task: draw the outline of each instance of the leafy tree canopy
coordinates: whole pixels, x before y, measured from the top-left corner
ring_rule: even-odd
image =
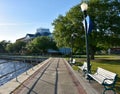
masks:
[[[44,36],[40,36],[42,37],[38,37],[34,39],[26,45],[26,47],[28,51],[28,52],[33,53],[46,53],[48,49],[57,49],[56,44],[55,42],[48,37]]]
[[[14,43],[10,43],[6,46],[6,50],[11,53],[21,53],[21,51],[26,45],[26,43],[22,41],[17,41]]]
[[[95,55],[94,54],[98,48],[102,48],[106,49],[111,47],[120,46],[120,41],[119,43],[120,37],[120,16],[120,2],[117,0],[86,0],[86,3],[87,1],[89,7],[87,11],[87,13],[90,17],[92,20],[94,28],[93,29],[91,34],[89,34],[89,42],[91,54]],[[59,15],[57,19],[55,19],[53,23],[52,23],[54,27],[54,37],[58,47],[67,47],[65,46],[71,47],[70,45],[71,39],[71,35],[74,33],[78,34],[77,35],[74,39],[74,51],[77,51],[77,49],[80,49],[85,47],[85,34],[82,22],[83,20],[83,14],[80,8],[81,3],[73,7],[67,12],[65,16]]]

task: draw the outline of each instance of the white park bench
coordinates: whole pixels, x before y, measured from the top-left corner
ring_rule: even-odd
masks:
[[[73,58],[72,64],[75,64],[76,62],[75,58],[74,60]]]
[[[82,70],[83,71],[87,71],[87,62],[84,62],[82,66],[78,66],[79,70],[78,68],[78,71]]]
[[[83,73],[83,76],[86,76],[87,70],[87,62],[84,62],[82,66],[78,66],[78,73],[81,69]],[[90,67],[91,69],[91,65],[90,63]]]
[[[75,59],[70,60],[72,59],[70,57],[69,63],[73,65],[74,63],[75,65],[76,61]]]
[[[98,83],[103,85],[104,87],[104,89],[103,94],[105,94],[106,90],[113,90],[114,92],[114,94],[116,94],[114,89],[116,81],[117,75],[117,74],[109,71],[102,68],[98,67],[96,73],[92,74],[87,74],[89,77],[89,83],[91,79],[91,78],[98,82]]]

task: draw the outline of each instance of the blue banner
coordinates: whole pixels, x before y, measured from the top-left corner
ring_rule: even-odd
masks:
[[[93,26],[93,24],[89,16],[86,16],[85,20],[83,20],[83,24],[86,31],[85,22],[86,19],[87,27],[87,32],[88,34],[92,32]]]

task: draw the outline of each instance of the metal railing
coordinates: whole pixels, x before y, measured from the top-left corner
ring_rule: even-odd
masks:
[[[0,80],[1,82],[1,78],[2,80],[6,80],[3,78],[6,78],[8,75],[8,78],[10,74],[11,75],[13,76],[9,78],[8,81],[4,81],[7,82],[12,79],[15,78],[16,78],[16,81],[18,81],[18,77],[17,79],[18,75],[19,75],[24,72],[26,72],[26,75],[28,75],[28,74],[27,70],[31,68],[33,69],[31,70],[34,70],[33,67],[34,66],[43,61],[48,58],[32,58],[28,57],[30,58],[26,57],[28,58],[22,57],[4,57],[4,60],[6,61],[0,62],[0,66],[1,65],[5,64],[6,63],[12,63],[13,64],[12,67],[11,71],[7,72],[3,74],[0,74]],[[1,70],[2,69],[1,66],[0,67],[0,71],[4,71],[5,70]],[[1,84],[0,85],[0,86],[5,83],[0,82],[0,83],[3,83]],[[21,71],[23,72],[18,72]],[[1,59],[3,59],[2,57]],[[19,64],[19,68],[18,66]],[[7,67],[9,67],[8,65]]]

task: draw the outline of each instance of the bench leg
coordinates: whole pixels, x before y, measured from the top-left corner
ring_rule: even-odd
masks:
[[[116,94],[116,91],[112,88],[114,87],[110,87],[104,86],[104,89],[103,94],[105,94],[106,91],[111,90],[115,93],[113,94]]]
[[[88,75],[89,84],[91,81],[92,80],[94,79],[92,77]]]
[[[103,94],[107,94],[105,92],[109,90],[105,90],[104,89]],[[115,90],[113,88],[112,92],[113,90],[114,94],[116,94]]]
[[[83,76],[87,79],[88,78],[87,71],[85,70],[83,70]]]

